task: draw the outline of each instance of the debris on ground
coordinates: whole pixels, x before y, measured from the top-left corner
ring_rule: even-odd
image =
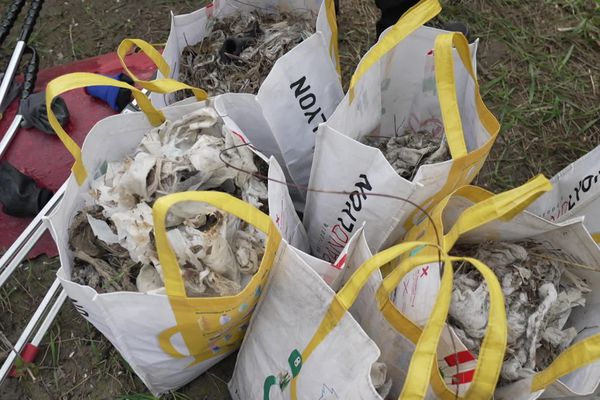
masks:
[[[156,253],[153,232],[152,205],[157,198],[175,192],[202,190],[215,190],[231,194],[266,212],[267,194],[265,182],[253,176],[266,163],[247,147],[231,148],[241,141],[224,128],[213,108],[205,107],[188,114],[176,121],[168,121],[147,133],[133,154],[120,161],[105,163],[91,184],[90,198],[83,209],[75,215],[69,231],[70,243],[75,259],[72,281],[88,285],[100,292],[128,291],[163,292],[162,270]],[[182,202],[171,208],[166,220],[167,236],[179,262],[188,296],[226,296],[238,293],[258,269],[265,247],[265,235],[239,219],[205,204]],[[242,172],[228,166],[221,160],[220,156],[228,162],[246,172]]]
[[[295,46],[314,33],[316,19],[316,15],[308,10],[296,11],[273,13],[262,11],[243,12],[220,19],[214,18],[209,20],[208,35],[198,44],[184,48],[180,60],[180,80],[193,86],[203,88],[212,96],[225,93],[249,93],[256,94],[261,84],[271,70],[276,61]],[[176,98],[180,100],[191,95],[186,92],[178,92]]]
[[[364,144],[378,148],[383,154],[390,164],[399,175],[408,180],[412,180],[419,168],[423,165],[437,163],[449,160],[450,156],[448,145],[444,134],[437,134],[427,131],[417,131],[415,132],[407,131],[404,135],[388,137],[384,136],[367,136],[363,141]]]
[[[500,280],[505,300],[508,328],[507,348],[500,381],[500,386],[529,376],[545,368],[563,351],[569,346],[578,333],[574,327],[564,328],[573,307],[585,306],[584,294],[591,292],[589,286],[569,270],[566,255],[558,250],[551,250],[531,240],[517,243],[501,242],[487,242],[473,246],[456,246],[455,254],[473,257],[480,260],[494,271]],[[489,307],[488,289],[481,276],[473,267],[463,265],[456,272],[450,312],[450,323],[458,336],[469,350],[477,353],[485,332]]]

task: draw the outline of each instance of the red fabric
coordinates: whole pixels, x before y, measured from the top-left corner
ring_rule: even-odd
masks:
[[[39,185],[56,191],[68,177],[73,159],[57,137],[32,129],[20,129],[3,158],[21,171],[36,180]],[[97,121],[115,113],[108,105],[85,94],[83,88],[68,92],[61,96],[67,104],[70,114],[70,121],[65,129],[77,143],[81,145],[86,135]],[[123,71],[115,52],[108,54],[42,70],[38,73],[36,91],[43,90],[48,82],[58,76],[73,72],[89,72],[110,75],[115,75]],[[7,250],[28,225],[31,219],[16,218],[9,216],[0,211],[0,250]],[[142,79],[150,79],[156,68],[147,57],[140,53],[128,56],[127,63],[131,70]],[[45,232],[27,258],[32,258],[44,253],[50,256],[57,256],[57,250],[49,233]],[[0,124],[0,139],[4,134],[15,116],[18,106],[18,100],[15,100],[5,112]]]

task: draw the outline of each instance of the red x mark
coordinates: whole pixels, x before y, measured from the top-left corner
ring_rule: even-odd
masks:
[[[276,215],[276,223],[278,224],[280,220],[280,219],[279,215]]]
[[[422,268],[420,277],[428,276],[428,272],[429,266],[427,266]]]
[[[237,132],[232,130],[232,133],[239,137],[241,141],[245,144],[247,143],[245,139],[241,134]]]

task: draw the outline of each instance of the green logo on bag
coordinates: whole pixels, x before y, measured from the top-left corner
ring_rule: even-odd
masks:
[[[302,365],[302,357],[299,351],[297,350],[293,350],[288,359],[288,362],[292,373],[292,377],[296,377],[299,373],[301,369]]]
[[[277,377],[273,375],[269,376],[265,379],[263,389],[263,400],[270,400],[270,390],[273,385],[278,385],[282,393],[288,385],[290,381],[298,375],[301,369],[302,365],[302,358],[301,354],[298,350],[294,349],[290,354],[288,360],[288,364],[290,368],[291,374],[290,378],[290,372],[287,371],[278,373]]]

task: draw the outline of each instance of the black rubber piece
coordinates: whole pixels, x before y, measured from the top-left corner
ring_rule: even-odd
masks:
[[[381,16],[376,25],[377,39],[383,31],[396,23],[401,16],[413,6],[417,4],[419,0],[375,0],[375,4],[381,11]]]
[[[31,217],[36,216],[52,197],[54,193],[47,189],[39,187],[32,178],[22,173],[6,161],[0,164],[0,201],[3,205],[3,213],[16,217]]]
[[[119,94],[118,92],[116,103],[118,108],[118,112],[121,112],[131,101],[131,90],[122,88],[119,88]],[[134,85],[133,81],[126,73],[121,73],[116,79],[124,82],[130,85]]]
[[[230,62],[236,60],[229,56],[232,55],[238,57],[242,52],[245,49],[253,43],[255,43],[255,39],[251,37],[244,37],[240,38],[236,37],[227,37],[224,41],[219,51],[219,54],[222,61],[226,62]]]
[[[440,28],[447,31],[456,32],[461,32],[467,39],[470,43],[472,41],[471,34],[469,27],[466,24],[459,21],[450,21],[452,22],[445,23],[440,26]]]
[[[35,88],[36,81],[39,68],[39,57],[36,50],[32,47],[27,46],[27,49],[31,56],[29,63],[28,63],[24,72],[24,79],[23,88],[21,94],[21,102],[32,94]]]
[[[27,43],[32,32],[34,27],[43,5],[44,0],[32,0],[31,4],[26,16],[19,38],[20,41]]]
[[[31,95],[26,98],[21,100],[19,108],[19,114],[23,116],[23,120],[21,124],[22,128],[31,128],[33,127],[48,134],[55,134],[54,130],[51,126],[48,120],[45,95],[45,90]],[[60,125],[64,127],[68,122],[70,118],[70,114],[64,100],[60,97],[56,97],[52,103],[52,109]]]
[[[26,0],[15,0],[9,7],[0,23],[0,47],[6,38],[9,34],[13,27],[16,20],[22,9],[24,5]]]

